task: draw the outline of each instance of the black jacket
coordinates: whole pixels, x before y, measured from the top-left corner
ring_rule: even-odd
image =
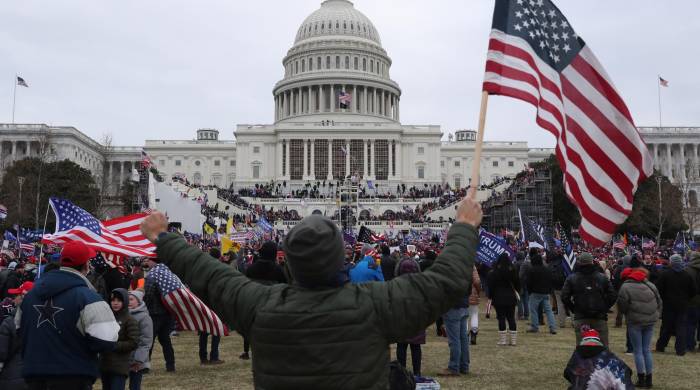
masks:
[[[488,274],[488,283],[489,289],[488,293],[493,305],[496,306],[514,306],[517,304],[517,300],[515,292],[520,290],[519,278],[515,268],[511,266],[507,269],[495,268]]]
[[[144,297],[144,301],[147,307],[150,317],[163,316],[170,316],[170,313],[163,304],[161,299],[162,295],[158,286],[153,277],[149,277],[149,274],[145,279],[145,283],[144,288],[145,292]]]
[[[574,313],[574,319],[602,319],[607,320],[607,316],[608,310],[616,303],[617,295],[612,284],[603,273],[599,272],[600,268],[596,265],[590,264],[591,265],[576,266],[574,274],[569,276],[564,284],[562,291],[562,301],[568,309]]]
[[[668,310],[683,311],[687,310],[690,300],[695,294],[696,287],[693,279],[688,272],[681,270],[675,270],[671,268],[667,268],[661,272],[656,284],[658,290],[664,305],[664,311]]]
[[[528,271],[526,279],[527,281],[527,288],[529,293],[544,294],[551,294],[553,290],[552,281],[552,275],[549,269],[542,265],[533,265]]]
[[[385,281],[389,281],[394,278],[394,271],[396,266],[396,262],[390,255],[384,254],[381,259],[381,263],[380,265],[382,270],[383,276]]]
[[[4,319],[0,324],[0,362],[4,362],[4,366],[0,374],[0,389],[7,390],[14,390],[27,389],[27,386],[22,376],[22,359],[21,354],[22,343],[21,338],[17,335],[14,320],[14,316],[10,315]]]
[[[272,260],[258,259],[247,268],[245,274],[250,279],[265,284],[287,283],[287,280],[281,267]]]
[[[563,262],[565,261],[563,255],[556,255],[549,261],[548,268],[551,274],[552,278],[552,286],[553,290],[562,290],[563,286],[566,279],[566,275]]]

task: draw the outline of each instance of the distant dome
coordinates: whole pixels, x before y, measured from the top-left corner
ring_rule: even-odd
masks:
[[[345,0],[327,0],[322,3],[321,8],[314,12],[305,19],[298,31],[295,41],[296,44],[304,40],[318,37],[337,36],[354,36],[370,40],[381,46],[381,41],[378,33],[372,22],[361,12],[355,9],[352,2]]]

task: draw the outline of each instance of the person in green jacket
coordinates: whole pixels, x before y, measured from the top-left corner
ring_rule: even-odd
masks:
[[[389,385],[389,345],[408,339],[427,327],[470,292],[472,271],[478,242],[478,228],[483,212],[472,191],[459,205],[455,222],[450,228],[444,249],[428,271],[379,283],[347,284],[341,276],[344,256],[344,245],[341,231],[331,220],[317,215],[308,216],[292,229],[286,237],[284,243],[288,267],[293,280],[288,284],[267,286],[255,282],[196,248],[189,246],[183,238],[167,231],[167,218],[157,211],[144,220],[140,228],[147,239],[156,244],[157,258],[169,267],[201,299],[226,322],[252,341],[254,385],[259,389],[387,389]]]

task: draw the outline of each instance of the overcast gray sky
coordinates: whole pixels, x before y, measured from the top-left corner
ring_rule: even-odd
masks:
[[[222,138],[231,139],[236,123],[273,123],[272,85],[284,75],[281,62],[304,18],[320,6],[321,0],[234,0],[13,0],[1,0],[0,5],[0,122],[10,122],[14,74],[20,74],[31,86],[17,90],[16,122],[74,126],[98,140],[105,133],[113,133],[115,145],[142,145],[145,139],[192,139],[197,128],[212,127],[222,130]],[[456,129],[476,127],[487,42],[494,0],[355,0],[355,6],[373,21],[393,62],[391,77],[402,86],[402,122],[406,124],[440,124],[445,134]],[[576,30],[598,56],[632,111],[637,125],[658,125],[657,74],[670,81],[670,88],[662,90],[664,125],[700,126],[700,82],[696,70],[700,57],[696,39],[700,36],[700,0],[626,0],[560,0],[556,2]],[[486,140],[524,140],[534,147],[553,147],[555,139],[534,124],[534,109],[526,103],[503,97],[491,97],[487,121]]]

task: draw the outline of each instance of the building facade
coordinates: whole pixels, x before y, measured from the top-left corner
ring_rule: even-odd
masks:
[[[378,31],[371,21],[348,0],[327,0],[301,23],[292,46],[282,60],[283,76],[272,88],[273,123],[259,125],[239,124],[233,131],[234,140],[221,140],[216,129],[199,129],[194,140],[149,140],[141,147],[117,147],[101,144],[74,128],[29,124],[0,124],[0,169],[16,159],[39,154],[46,136],[51,138],[53,158],[67,158],[88,169],[115,194],[141,158],[141,150],[145,150],[165,177],[177,175],[197,184],[242,187],[274,181],[287,183],[289,188],[298,188],[312,181],[340,180],[350,176],[373,181],[380,191],[395,188],[397,184],[418,186],[449,183],[453,188],[469,185],[476,133],[469,130],[459,130],[443,139],[443,131],[439,125],[402,125],[400,105],[403,91],[391,77],[392,60],[382,45]],[[655,158],[655,168],[677,183],[685,183],[689,201],[697,205],[697,194],[700,189],[699,159],[700,128],[665,128],[641,127],[640,131]],[[547,158],[554,150],[529,148],[526,142],[485,142],[480,167],[481,184],[488,184],[501,177],[518,173],[529,163]]]

